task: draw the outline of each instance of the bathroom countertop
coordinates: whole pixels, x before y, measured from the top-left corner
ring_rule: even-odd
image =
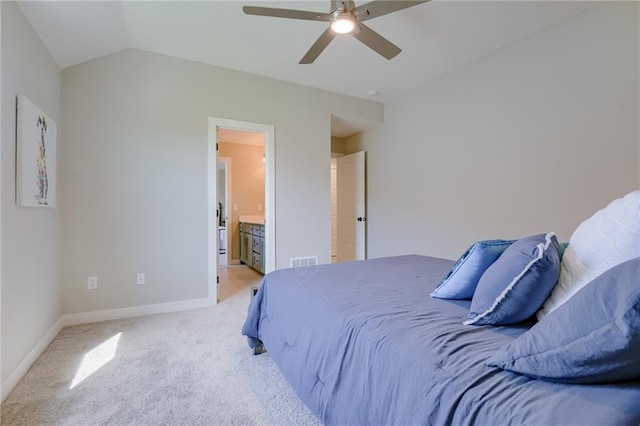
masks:
[[[255,224],[259,224],[264,225],[265,221],[264,216],[261,216],[255,215],[253,216],[239,216],[239,222]]]

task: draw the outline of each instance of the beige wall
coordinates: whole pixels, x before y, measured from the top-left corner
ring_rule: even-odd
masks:
[[[346,139],[344,138],[335,137],[331,137],[331,152],[334,153],[339,153],[344,154],[345,152],[345,147]]]
[[[366,150],[368,175],[368,237],[370,258],[411,252],[456,259],[473,241],[490,238],[513,238],[554,230],[565,242],[579,223],[614,199],[638,188],[639,160],[638,102],[639,60],[638,3],[624,2],[598,6],[506,47],[471,64],[439,78],[422,88],[385,104],[385,124],[348,139],[346,151]]]
[[[2,209],[1,217],[2,239],[2,277],[1,338],[2,354],[1,375],[3,384],[23,359],[54,325],[61,315],[60,276],[60,217],[64,206],[60,201],[61,189],[58,185],[58,208],[31,208],[17,207],[15,203],[15,174],[16,96],[25,95],[56,122],[59,130],[61,121],[61,72],[25,18],[15,2],[2,1],[1,49],[2,59],[2,133],[1,137]]]
[[[239,215],[264,215],[265,198],[264,147],[242,144],[220,142],[218,156],[231,158],[232,172],[230,179],[231,194],[230,205],[226,213],[231,221],[226,225],[231,249],[231,260],[240,260],[240,254]],[[238,209],[234,211],[234,204]]]
[[[330,119],[332,113],[375,121],[382,121],[382,104],[198,63],[130,49],[63,70],[62,132],[60,160],[62,164],[61,185],[64,189],[62,283],[65,314],[201,298],[208,294],[208,200],[207,196],[208,116],[275,126],[275,218],[276,268],[288,267],[290,257],[318,254],[320,263],[330,263],[331,244],[330,213]],[[85,289],[88,274],[99,276],[98,290],[90,292]],[[135,285],[136,272],[145,272],[147,285]]]

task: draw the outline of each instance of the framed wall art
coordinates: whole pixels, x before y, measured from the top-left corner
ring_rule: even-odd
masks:
[[[57,140],[57,124],[25,96],[18,96],[17,104],[16,191],[16,201],[19,206],[32,207],[46,207],[51,208],[56,206],[56,162]]]

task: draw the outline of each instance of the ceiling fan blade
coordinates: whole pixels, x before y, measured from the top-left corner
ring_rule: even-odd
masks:
[[[322,52],[335,37],[335,33],[329,28],[326,29],[311,47],[300,61],[299,64],[308,64],[313,63]]]
[[[316,21],[330,21],[330,16],[328,13],[305,11],[298,10],[250,6],[244,6],[243,10],[245,14],[263,16],[285,18]]]
[[[391,59],[396,56],[401,52],[401,49],[386,39],[364,24],[362,23],[358,23],[359,31],[352,32],[351,35],[387,59]]]
[[[379,1],[373,1],[360,6],[355,9],[354,12],[360,22],[381,16],[401,10],[427,2],[430,0],[415,1],[395,0],[397,1],[381,0]]]

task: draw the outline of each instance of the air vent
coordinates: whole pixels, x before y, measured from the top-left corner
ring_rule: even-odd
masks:
[[[295,268],[299,267],[314,266],[318,264],[318,257],[316,256],[310,256],[308,257],[303,257],[291,258],[290,261],[290,267]]]

